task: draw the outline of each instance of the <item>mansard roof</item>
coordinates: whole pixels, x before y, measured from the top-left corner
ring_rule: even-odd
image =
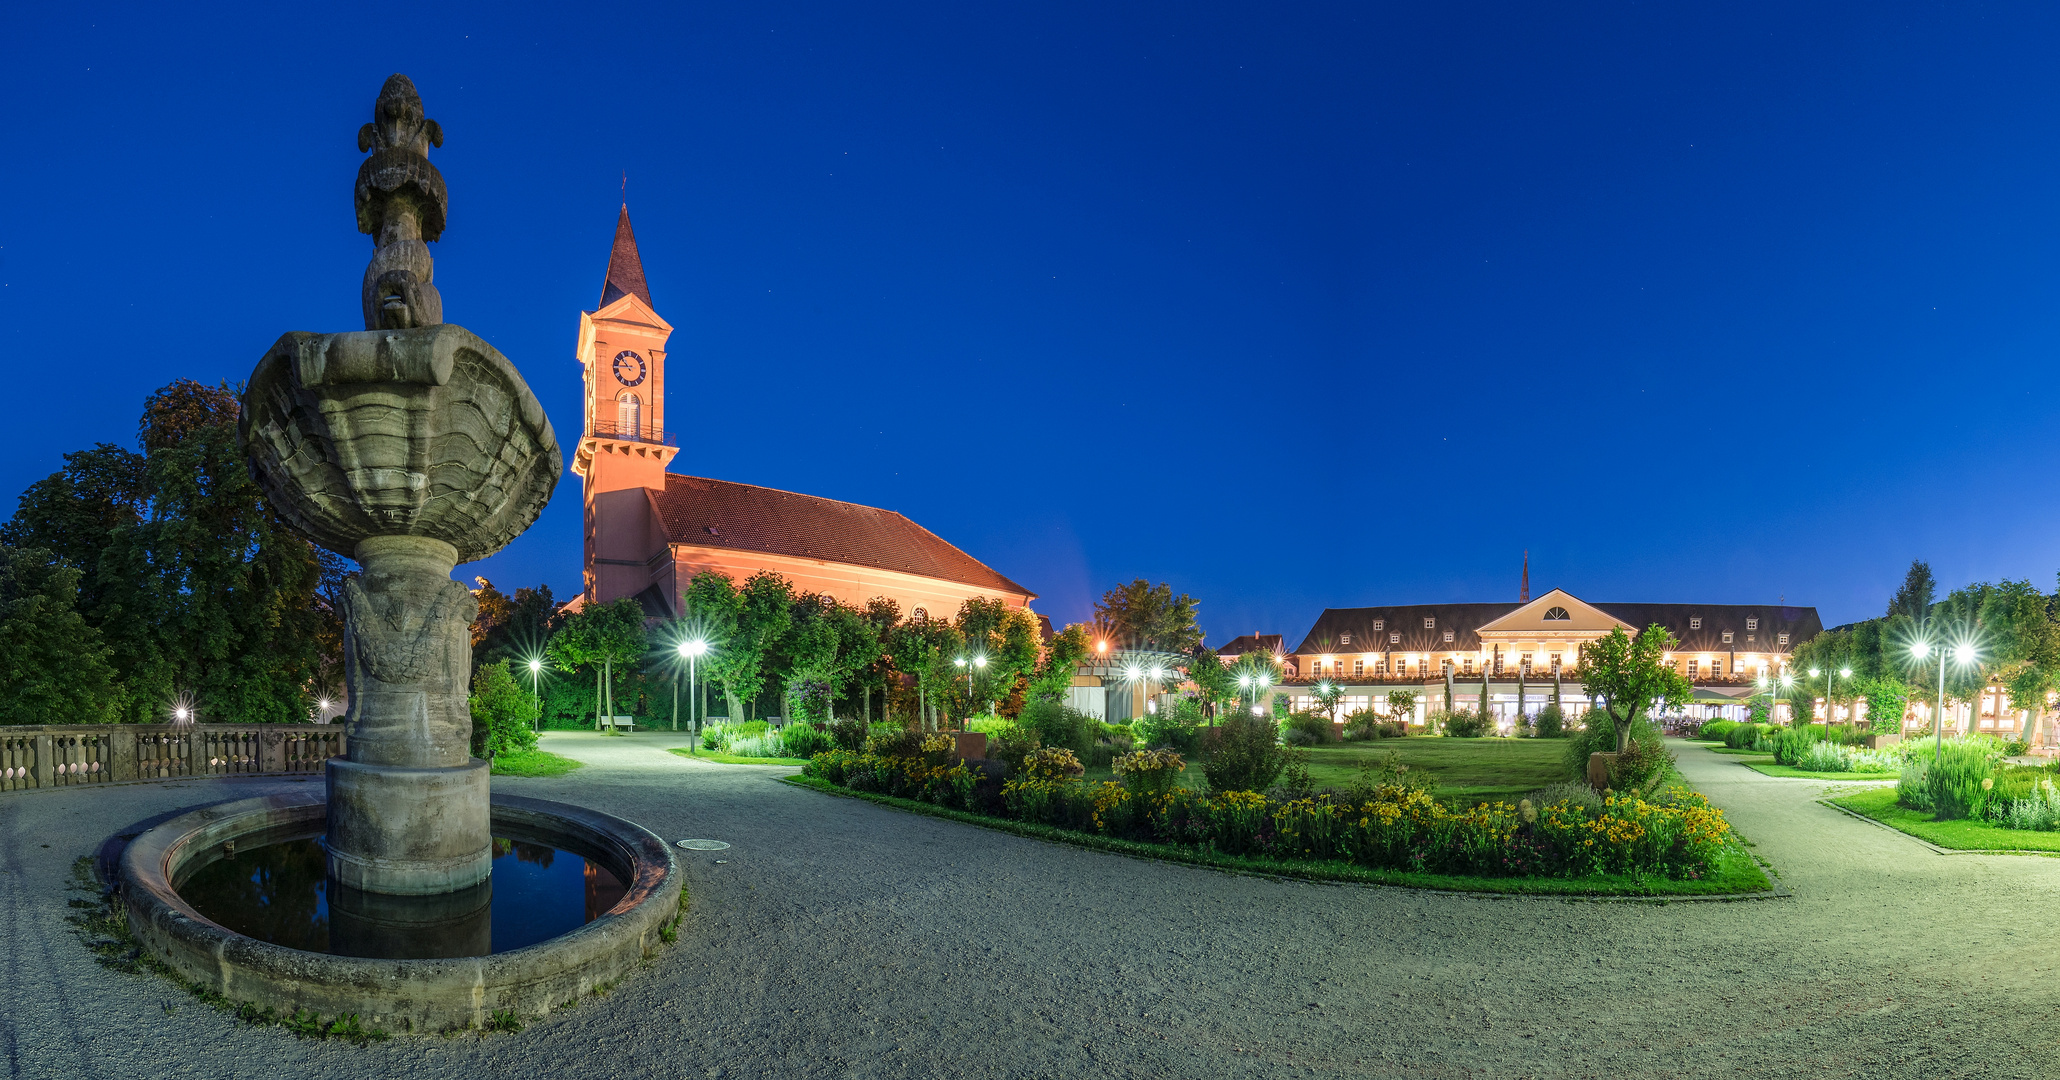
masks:
[[[1221,656],[1240,656],[1252,652],[1262,652],[1270,655],[1282,652],[1284,648],[1284,636],[1279,634],[1245,634],[1232,639],[1223,645],[1217,647],[1213,650]]]
[[[1599,603],[1594,606],[1607,610],[1639,630],[1656,623],[1668,629],[1677,640],[1676,652],[1756,652],[1790,650],[1822,632],[1821,618],[1814,607],[1778,604],[1738,605],[1623,603]],[[1733,635],[1730,644],[1723,643],[1723,634],[1728,631]],[[1780,644],[1780,634],[1788,634],[1787,645]],[[1749,620],[1757,620],[1757,627],[1748,630]]]
[[[1299,654],[1399,651],[1466,651],[1480,648],[1478,628],[1517,609],[1521,605],[1512,602],[1405,605],[1325,610],[1295,652]],[[1446,644],[1442,635],[1447,629],[1454,631],[1454,640]]]
[[[907,573],[1033,599],[1036,595],[901,514],[892,511],[759,486],[667,473],[665,489],[650,493],[660,521],[673,544],[726,548],[842,563]]]
[[[1536,607],[1545,597],[1528,605],[1513,603],[1405,605],[1325,610],[1294,653],[1298,654],[1337,653],[1469,651],[1481,648],[1480,630],[1526,607]],[[1824,630],[1815,607],[1778,604],[1755,605],[1599,602],[1586,605],[1639,630],[1657,622],[1677,639],[1676,652],[1758,652],[1791,650]],[[1455,632],[1450,644],[1442,639],[1447,628]],[[1733,634],[1730,644],[1722,640],[1725,632]],[[1751,630],[1746,623],[1758,620]]]

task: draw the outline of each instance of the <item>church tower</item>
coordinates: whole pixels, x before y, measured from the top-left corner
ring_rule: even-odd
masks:
[[[584,374],[584,427],[570,467],[583,480],[585,596],[591,598],[636,595],[651,582],[646,564],[650,537],[619,518],[641,517],[648,490],[664,491],[666,466],[678,452],[677,439],[665,427],[666,344],[673,327],[655,312],[625,203],[621,210],[598,309],[581,313],[576,355]]]

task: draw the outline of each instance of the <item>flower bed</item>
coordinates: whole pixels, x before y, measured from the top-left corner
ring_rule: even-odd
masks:
[[[1083,782],[1069,752],[1040,751],[1012,776],[997,762],[953,762],[926,745],[920,757],[837,750],[816,754],[803,775],[859,792],[880,794],[998,818],[1118,839],[1166,845],[1230,856],[1341,862],[1380,870],[1486,877],[1628,875],[1686,881],[1704,879],[1733,846],[1724,815],[1696,793],[1676,788],[1651,798],[1615,793],[1593,805],[1570,797],[1542,807],[1493,801],[1462,809],[1447,808],[1420,786],[1387,782],[1366,789],[1283,798],[1239,790],[1206,794],[1178,786],[1172,778],[1186,767],[1177,754],[1163,751],[1126,755],[1115,764],[1124,781]]]

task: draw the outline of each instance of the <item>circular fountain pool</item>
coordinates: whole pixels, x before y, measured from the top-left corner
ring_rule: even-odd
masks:
[[[150,828],[130,842],[119,860],[120,897],[131,932],[146,949],[189,981],[234,1002],[274,1008],[281,1016],[304,1009],[328,1018],[354,1014],[366,1025],[420,1032],[484,1026],[495,1014],[538,1017],[627,976],[673,931],[684,905],[683,877],[667,843],[632,822],[580,807],[506,795],[492,798],[493,872],[488,881],[465,891],[429,897],[392,897],[363,893],[324,879],[322,835],[327,806],[318,792],[248,799],[197,809]]]

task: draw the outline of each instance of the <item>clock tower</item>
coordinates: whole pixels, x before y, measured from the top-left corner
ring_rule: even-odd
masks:
[[[584,371],[584,424],[570,468],[583,480],[585,597],[637,595],[650,580],[644,530],[610,527],[626,511],[637,517],[651,490],[664,491],[666,466],[678,452],[677,439],[665,427],[666,344],[673,327],[654,311],[626,205],[621,210],[598,309],[581,313],[576,356]]]

